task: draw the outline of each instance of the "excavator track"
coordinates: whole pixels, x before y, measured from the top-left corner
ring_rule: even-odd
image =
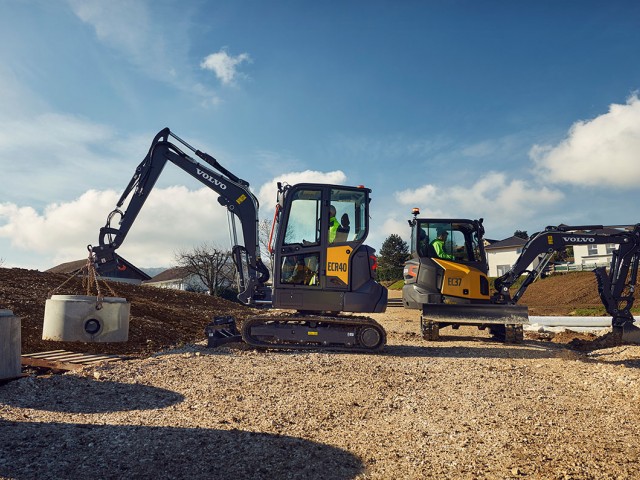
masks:
[[[324,350],[350,352],[367,352],[372,353],[381,351],[386,343],[386,333],[383,327],[377,322],[369,317],[349,316],[328,316],[296,313],[289,315],[263,315],[252,317],[244,321],[241,332],[242,338],[246,343],[257,348],[272,349],[307,350]]]

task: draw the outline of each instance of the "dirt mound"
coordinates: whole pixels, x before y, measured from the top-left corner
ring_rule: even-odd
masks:
[[[65,285],[55,294],[86,295],[86,290],[80,278],[70,278],[66,275],[45,273],[34,270],[0,268],[0,308],[10,310],[21,319],[22,333],[22,353],[30,353],[61,349],[96,354],[115,354],[135,356],[142,356],[162,350],[206,339],[204,329],[214,315],[231,315],[239,319],[244,319],[255,311],[242,305],[219,298],[177,290],[110,282],[110,286],[118,296],[126,298],[131,304],[129,338],[127,342],[117,343],[92,343],[42,341],[42,330],[46,298],[60,286]]]
[[[570,315],[578,308],[602,309],[603,315],[605,315],[598,292],[596,277],[592,272],[574,272],[569,274],[557,274],[534,283],[530,286],[522,297],[519,303],[529,306],[529,314],[534,315]],[[640,283],[636,283],[636,292],[640,287]]]

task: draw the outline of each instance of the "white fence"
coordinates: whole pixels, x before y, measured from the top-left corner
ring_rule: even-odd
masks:
[[[608,267],[610,263],[588,263],[582,264],[566,263],[564,264],[557,264],[549,265],[548,270],[551,273],[562,273],[578,271],[591,271],[598,267]]]

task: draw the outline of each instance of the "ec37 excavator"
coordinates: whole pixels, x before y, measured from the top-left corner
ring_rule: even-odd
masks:
[[[215,158],[192,147],[165,127],[155,136],[147,154],[139,165],[117,204],[99,233],[99,246],[88,246],[97,272],[102,275],[125,266],[115,251],[121,246],[167,162],[171,162],[220,195],[217,201],[229,211],[233,244],[231,253],[237,272],[240,302],[248,306],[292,310],[288,313],[256,315],[244,321],[241,331],[237,330],[234,320],[227,317],[216,318],[213,323],[213,334],[222,332],[212,346],[241,338],[248,344],[261,348],[318,349],[369,352],[380,351],[386,342],[386,333],[381,325],[369,317],[340,315],[341,312],[364,313],[378,313],[386,311],[387,290],[376,281],[377,262],[374,249],[364,244],[369,230],[369,214],[370,190],[362,187],[307,183],[292,185],[278,184],[277,202],[269,248],[271,253],[274,276],[271,286],[267,283],[271,274],[260,258],[258,200],[251,191],[248,183],[221,166]],[[243,242],[239,243],[235,222],[236,216],[240,222]],[[182,150],[188,150],[205,163],[201,163]],[[116,215],[119,219],[119,226],[111,226]]]
[[[405,308],[421,309],[421,330],[425,340],[439,339],[439,328],[447,326],[474,325],[482,329],[488,328],[493,336],[507,342],[520,342],[523,338],[522,325],[528,323],[528,308],[517,304],[529,285],[542,275],[555,252],[563,251],[567,246],[602,244],[616,245],[609,268],[601,267],[595,269],[599,295],[608,314],[612,316],[613,333],[620,336],[633,329],[634,318],[631,313],[640,257],[640,224],[605,227],[601,225],[569,226],[549,226],[529,238],[515,262],[507,272],[494,280],[494,292],[490,291],[487,262],[484,247],[484,233],[483,220],[431,218],[418,218],[419,209],[413,208],[413,219],[408,221],[412,229],[411,242],[411,258],[405,263],[404,274],[403,301]],[[523,274],[524,279],[513,295],[510,291]],[[434,245],[434,238],[439,238],[441,247]]]

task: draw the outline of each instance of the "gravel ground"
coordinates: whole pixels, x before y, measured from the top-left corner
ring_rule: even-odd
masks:
[[[66,374],[32,376],[0,385],[0,477],[16,479],[174,478],[259,479],[507,479],[511,478],[560,479],[640,479],[639,408],[640,346],[628,345],[582,352],[568,347],[566,343],[529,335],[522,345],[504,345],[474,328],[444,329],[442,342],[426,342],[418,335],[418,313],[392,307],[386,314],[372,315],[388,330],[388,345],[382,354],[291,353],[254,351],[239,343],[209,350],[202,341],[148,357],[105,364]]]

